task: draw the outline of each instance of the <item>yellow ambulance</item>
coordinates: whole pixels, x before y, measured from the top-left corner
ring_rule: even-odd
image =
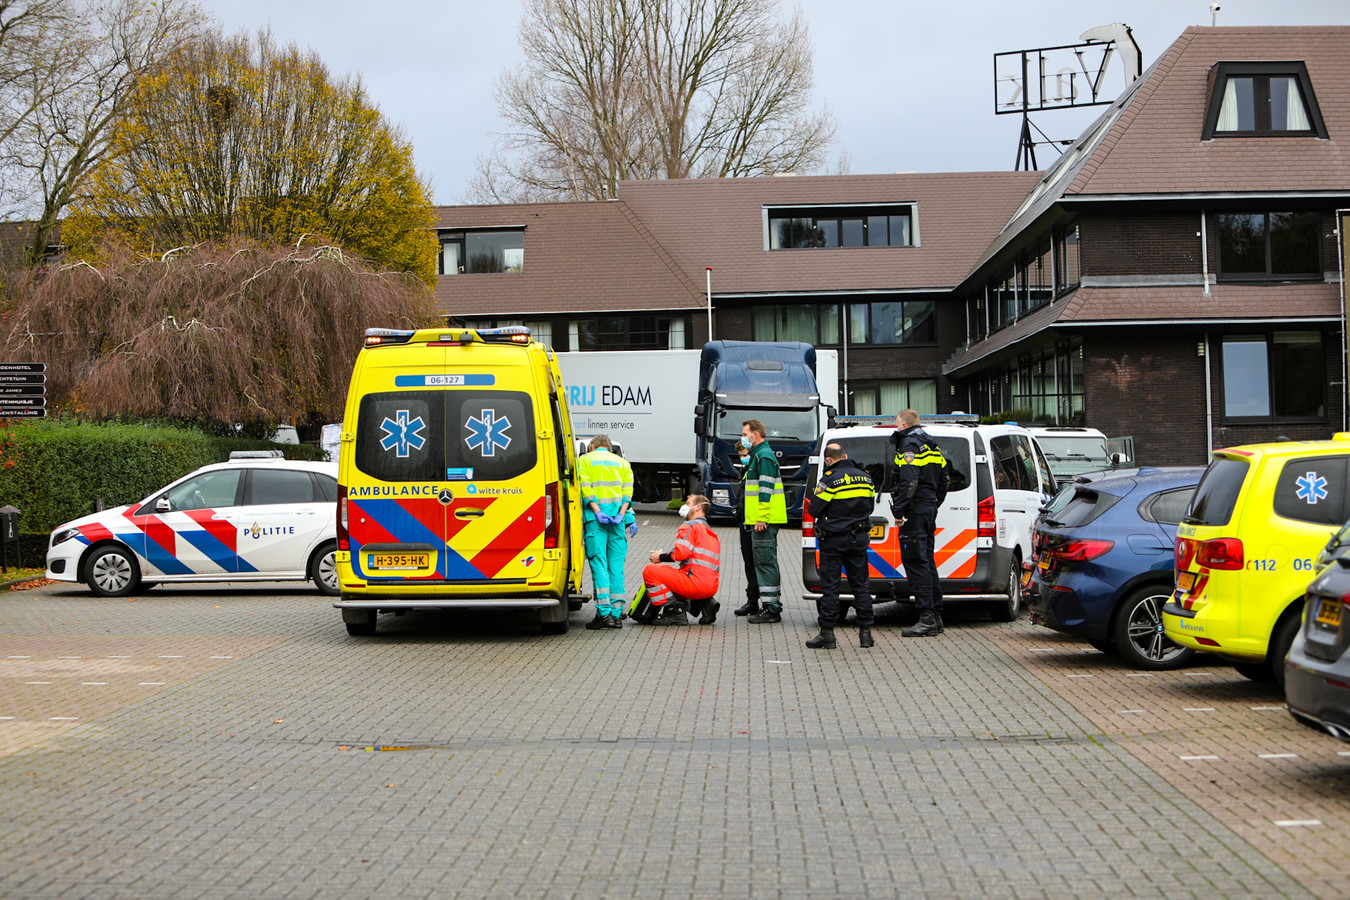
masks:
[[[1163,609],[1162,624],[1167,637],[1182,646],[1217,654],[1232,662],[1237,671],[1248,678],[1283,683],[1285,657],[1300,624],[1305,592],[1316,571],[1316,559],[1330,537],[1350,515],[1350,433],[1337,433],[1331,440],[1274,442],[1216,450],[1179,525],[1175,544],[1176,578],[1173,596]]]
[[[582,576],[581,509],[575,450],[561,377],[553,351],[532,340],[527,327],[491,329],[433,328],[414,330],[369,329],[352,374],[341,437],[336,561],[340,594],[336,604],[351,635],[374,634],[378,612],[402,613],[412,609],[493,607],[536,609],[544,633],[564,633],[570,609],[580,608]]]

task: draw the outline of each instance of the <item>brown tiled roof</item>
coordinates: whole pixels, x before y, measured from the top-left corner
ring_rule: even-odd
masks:
[[[1068,187],[1067,195],[1093,195],[1228,192],[1344,191],[1350,188],[1350,90],[1350,26],[1320,27],[1189,27],[1165,53],[1146,84]],[[1201,141],[1210,96],[1209,69],[1221,62],[1259,62],[1264,61],[1304,61],[1330,140],[1313,137],[1223,137]]]
[[[705,303],[701,286],[687,276],[620,202],[587,202],[522,204],[499,206],[453,206],[437,208],[439,228],[523,227],[525,231],[524,271],[517,274],[476,274],[437,278],[435,294],[439,310],[454,315],[495,315],[514,317],[539,313],[624,311],[639,309],[700,309]]]
[[[1214,325],[1227,323],[1336,320],[1340,318],[1340,285],[1322,283],[1266,285],[1211,284],[1211,295],[1205,298],[1202,286],[1121,287],[1084,287],[966,348],[944,366],[944,373],[952,374],[1046,330],[1091,326],[1144,324],[1165,327],[1179,324]]]
[[[713,266],[712,289],[716,295],[740,295],[948,289],[958,284],[1039,176],[1033,172],[918,174],[629,181],[620,183],[619,196],[694,281],[702,285],[706,266]],[[853,204],[916,203],[919,247],[765,251],[763,207],[767,206],[816,206]]]

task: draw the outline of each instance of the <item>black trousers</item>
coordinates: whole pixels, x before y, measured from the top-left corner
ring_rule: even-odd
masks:
[[[936,509],[912,509],[899,535],[901,556],[912,598],[920,611],[941,612],[943,600],[934,555]]]
[[[819,552],[819,567],[822,595],[818,603],[818,621],[822,628],[834,628],[840,618],[840,606],[841,568],[847,573],[848,583],[853,596],[852,603],[856,612],[856,622],[861,627],[869,627],[874,623],[872,598],[870,593],[867,551],[869,542],[868,531],[864,529],[853,533],[821,536],[818,540]]]
[[[747,527],[743,524],[738,526],[740,535],[740,548],[743,560],[746,580],[746,591],[747,601],[758,602],[760,595],[759,586],[755,569],[752,543],[753,527]]]

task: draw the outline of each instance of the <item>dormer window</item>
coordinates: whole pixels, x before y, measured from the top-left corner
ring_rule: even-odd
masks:
[[[1210,105],[1202,140],[1232,136],[1328,136],[1303,62],[1265,62],[1261,63],[1220,63],[1214,69]]]
[[[891,247],[918,246],[917,227],[914,204],[860,204],[856,205],[821,207],[765,207],[764,212],[765,250],[832,248]]]

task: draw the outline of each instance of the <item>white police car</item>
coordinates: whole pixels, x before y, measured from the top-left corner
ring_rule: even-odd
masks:
[[[82,517],[55,528],[49,542],[46,577],[56,580],[85,583],[100,596],[125,596],[144,584],[179,582],[311,580],[324,595],[339,593],[335,566],[337,463],[284,460],[278,451],[233,452],[229,462],[205,466],[136,503]]]

